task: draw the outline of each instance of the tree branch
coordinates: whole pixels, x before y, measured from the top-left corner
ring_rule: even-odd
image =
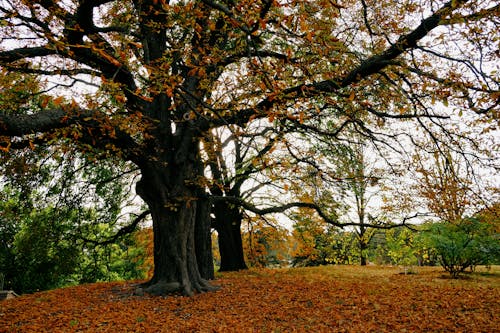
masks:
[[[56,51],[47,47],[26,47],[22,48],[19,48],[11,50],[5,51],[0,52],[0,63],[6,64],[14,62],[23,59],[27,58],[40,57],[56,54]]]
[[[338,220],[330,218],[317,204],[305,202],[293,202],[277,206],[265,208],[259,208],[252,204],[247,202],[242,199],[237,197],[221,196],[211,196],[210,201],[226,201],[237,205],[258,215],[264,215],[274,213],[281,213],[293,208],[308,208],[313,210],[328,224],[341,228],[352,226],[362,226],[366,228],[386,229],[390,229],[398,227],[406,226],[411,228],[411,225],[406,224],[407,220],[414,218],[421,215],[416,214],[413,216],[407,217],[403,219],[402,223],[398,224],[372,224],[352,222],[346,223],[339,222]]]
[[[38,113],[32,114],[13,115],[0,113],[0,136],[6,136],[10,137],[17,136],[21,136],[43,132],[48,132],[56,129],[63,128],[83,120],[82,118],[93,117],[101,113],[96,111],[77,108],[70,110],[63,108],[56,108],[58,109],[46,110]]]
[[[87,110],[76,107],[74,108],[60,108],[42,111],[34,114],[13,115],[0,113],[0,137],[20,137],[37,134],[50,133],[56,130],[65,128],[76,125],[81,125],[83,130],[78,131],[79,136],[73,139],[81,143],[91,144],[94,147],[106,151],[110,150],[109,145],[112,145],[120,150],[124,158],[131,160],[137,157],[138,145],[130,134],[116,126],[113,125],[108,116],[98,111],[92,110]],[[28,138],[28,142],[37,143],[36,136],[35,138]],[[9,148],[16,148],[16,144],[7,146]],[[66,137],[61,135],[62,138]]]
[[[274,93],[270,96],[263,99],[253,107],[247,109],[239,110],[232,119],[226,117],[225,121],[228,122],[242,125],[251,119],[258,117],[263,117],[268,116],[266,112],[277,104],[287,100],[294,99],[298,97],[313,97],[318,96],[324,93],[333,93],[337,92],[341,89],[356,83],[372,75],[381,71],[389,66],[398,64],[394,60],[402,54],[407,51],[415,48],[420,40],[429,34],[429,32],[439,26],[441,21],[450,11],[458,6],[467,2],[467,0],[451,1],[445,4],[433,14],[422,21],[414,30],[407,34],[403,35],[393,44],[383,52],[372,56],[364,60],[355,68],[343,77],[316,82],[308,84],[302,84],[286,89],[278,96]],[[420,115],[414,115],[415,118]]]
[[[93,244],[97,246],[101,246],[115,243],[119,238],[123,236],[131,233],[135,231],[138,224],[143,220],[150,214],[150,210],[146,210],[136,217],[130,224],[123,227],[118,230],[115,235],[105,240],[101,241],[85,238],[87,237],[75,236],[79,239],[84,241],[84,242]]]

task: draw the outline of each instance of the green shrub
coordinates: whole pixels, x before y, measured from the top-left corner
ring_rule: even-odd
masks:
[[[499,236],[490,224],[482,222],[475,218],[467,218],[456,224],[448,222],[433,223],[422,235],[424,243],[435,250],[441,265],[452,277],[456,278],[468,268],[473,270],[476,265],[487,265],[500,262],[500,247]]]

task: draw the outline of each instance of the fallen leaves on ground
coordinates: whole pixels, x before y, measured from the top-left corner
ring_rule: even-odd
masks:
[[[250,270],[220,275],[214,283],[222,287],[219,291],[187,297],[177,296],[159,297],[134,295],[134,284],[129,282],[89,284],[27,295],[0,303],[0,332],[302,332],[306,331],[317,332],[494,332],[500,330],[498,315],[500,311],[500,276],[498,272],[483,276],[479,274],[464,280],[444,279],[438,268],[420,269],[418,274],[404,275],[396,268],[337,266],[315,268]]]

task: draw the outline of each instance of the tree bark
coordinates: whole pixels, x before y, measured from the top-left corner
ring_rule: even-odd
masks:
[[[366,251],[368,248],[368,244],[363,241],[365,240],[361,240],[359,241],[360,253],[360,265],[362,266],[366,266],[367,264]]]
[[[241,234],[241,223],[242,217],[238,207],[231,207],[231,204],[224,202],[219,202],[214,205],[215,220],[216,218],[215,228],[218,233],[218,239],[221,262],[220,271],[235,271],[244,269],[248,269],[244,259],[243,246]]]
[[[196,254],[195,235],[196,223],[202,229],[206,231],[207,217],[204,200],[199,202],[200,186],[196,181],[199,173],[201,162],[195,136],[182,138],[173,145],[175,149],[169,149],[170,154],[162,154],[161,148],[155,147],[156,155],[138,163],[141,170],[142,178],[137,184],[136,191],[147,204],[151,212],[153,222],[154,240],[154,273],[152,278],[145,286],[145,291],[155,295],[163,295],[179,291],[185,295],[191,295],[195,292],[209,291],[214,289],[200,273]],[[173,157],[168,159],[162,156]]]
[[[197,213],[195,227],[195,244],[196,256],[201,277],[208,280],[214,279],[214,268],[212,248],[211,231],[210,203],[205,194],[197,200]]]

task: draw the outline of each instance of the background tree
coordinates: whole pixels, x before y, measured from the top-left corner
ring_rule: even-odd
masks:
[[[495,118],[498,104],[498,78],[490,65],[495,59],[494,39],[498,37],[498,5],[473,1],[375,2],[347,0],[338,3],[329,1],[279,3],[275,2],[215,2],[210,0],[177,2],[150,0],[115,1],[109,0],[40,1],[30,2],[14,0],[0,3],[1,21],[0,66],[7,71],[59,78],[57,86],[74,99],[65,104],[55,88],[52,103],[43,104],[44,111],[25,114],[0,113],[0,130],[4,149],[39,143],[52,144],[69,137],[79,150],[92,149],[97,156],[113,155],[137,166],[142,176],[135,189],[151,210],[154,234],[154,273],[147,290],[159,294],[180,290],[186,294],[213,289],[201,276],[198,265],[208,261],[196,258],[196,248],[208,248],[195,243],[195,226],[206,233],[198,238],[208,243],[209,216],[204,198],[203,162],[200,152],[200,139],[209,129],[230,124],[243,125],[257,118],[282,119],[297,128],[304,117],[318,114],[318,108],[336,110],[333,121],[338,132],[348,123],[373,136],[391,132],[393,121],[414,119],[416,124],[428,130],[449,130],[441,125],[455,109]],[[428,107],[436,100],[450,107],[433,111]],[[98,89],[83,89],[76,82],[85,82]],[[399,134],[385,135],[397,142]]]
[[[290,259],[290,239],[288,231],[270,218],[263,219],[262,217],[254,216],[256,217],[246,216],[246,227],[243,231],[243,241],[246,259],[252,267],[266,267],[287,266]]]
[[[416,255],[417,247],[414,243],[414,235],[412,231],[406,228],[396,229],[387,230],[385,233],[388,251],[388,255],[391,259],[393,264],[405,266],[404,267],[407,274],[409,266],[417,265],[418,261]]]
[[[337,159],[336,163],[337,167],[336,173],[338,178],[341,179],[339,186],[344,193],[343,200],[347,202],[344,204],[354,210],[355,221],[346,214],[350,223],[355,222],[354,231],[359,249],[360,263],[363,266],[367,264],[367,258],[369,245],[376,229],[370,227],[375,224],[383,224],[381,219],[374,217],[374,212],[368,211],[373,208],[369,206],[371,199],[380,192],[380,187],[376,188],[381,179],[374,167],[369,165],[367,153],[367,148],[360,144],[354,143],[350,147],[346,147],[344,154],[337,154]],[[348,200],[350,196],[353,200]]]
[[[491,225],[484,223],[474,217],[463,219],[458,223],[453,223],[446,221],[432,223],[422,236],[423,238],[422,242],[435,250],[441,265],[453,278],[457,278],[461,274],[468,268],[473,269],[478,265],[491,265],[500,261],[500,246],[498,240],[498,235],[492,231]]]
[[[466,169],[466,165],[460,161],[448,151],[444,156],[435,151],[432,161],[425,166],[421,161],[421,166],[417,169],[421,176],[417,185],[419,194],[424,200],[429,210],[442,220],[452,223],[459,223],[468,211],[478,204],[479,197],[474,192],[472,186],[472,170]]]
[[[263,169],[270,167],[266,162],[266,153],[273,149],[276,138],[272,126],[259,126],[255,129],[246,133],[234,126],[228,130],[226,129],[214,134],[207,133],[203,142],[204,151],[207,156],[207,163],[211,179],[209,190],[211,197],[214,220],[212,225],[217,231],[221,260],[220,271],[233,271],[247,268],[244,258],[241,230],[244,216],[243,208],[235,202],[223,200],[225,197],[238,198],[249,201],[252,195],[267,184],[257,180],[256,174]],[[222,139],[224,132],[226,137]]]
[[[29,149],[22,154],[19,150],[15,155],[20,159],[12,159],[3,164],[0,169],[5,170],[23,165],[24,172],[4,173],[1,179],[2,184],[0,221],[2,226],[0,233],[2,248],[0,252],[1,270],[5,278],[6,286],[20,293],[53,288],[76,283],[142,278],[144,274],[140,267],[144,258],[143,251],[125,229],[135,229],[137,222],[131,222],[122,214],[124,199],[124,184],[120,181],[116,181],[116,175],[102,163],[98,166],[78,165],[82,160],[70,155],[59,160],[45,156],[39,150],[36,155]],[[91,179],[84,177],[87,172],[91,175]],[[59,178],[52,178],[55,173]],[[76,165],[68,161],[76,161]]]
[[[218,246],[220,257],[220,271],[231,271],[247,268],[244,258],[241,231],[242,214],[241,210],[237,205],[221,200],[213,203],[212,211],[214,216],[212,227],[217,230],[218,240]],[[207,136],[204,142],[204,150],[207,152],[209,169],[212,175],[213,182],[210,188],[210,193],[215,196],[228,196],[241,197],[241,187],[246,179],[240,179],[236,181],[236,177],[230,174],[230,170],[223,155],[224,146],[234,142],[234,149],[235,161],[234,170],[237,169],[242,161],[241,156],[241,149],[240,142],[233,136],[233,140],[227,139],[223,144],[218,136]]]
[[[356,243],[359,249],[355,251],[359,257],[358,263],[366,266],[370,242],[377,229],[396,227],[388,221],[387,213],[375,207],[382,198],[383,183],[388,179],[393,172],[387,161],[375,161],[377,152],[371,148],[375,147],[363,136],[352,132],[349,136],[346,132],[340,137],[331,136],[329,132],[308,134],[306,145],[311,147],[307,153],[296,152],[292,153],[301,163],[308,164],[307,168],[302,168],[307,172],[295,172],[294,181],[301,184],[299,191],[309,191],[307,186],[313,186],[316,197],[312,200],[324,207],[324,212],[330,211],[333,219],[327,218],[325,221],[336,226],[346,227],[345,237],[349,234],[355,237]],[[346,241],[351,242],[347,236]]]
[[[295,222],[293,228],[292,236],[294,241],[292,255],[292,266],[314,266],[331,264],[336,263],[339,258],[334,253],[335,246],[343,245],[334,242],[334,232],[333,227],[328,225],[320,219],[315,218],[312,210],[300,209],[294,218]]]

